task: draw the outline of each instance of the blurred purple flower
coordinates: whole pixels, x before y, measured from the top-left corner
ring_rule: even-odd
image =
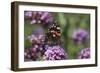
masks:
[[[44,54],[43,59],[46,60],[63,60],[68,59],[68,56],[63,49],[62,47],[61,49],[61,47],[57,45],[58,46],[51,46],[53,47],[50,46],[48,47]]]
[[[74,31],[72,37],[72,38],[74,41],[75,42],[79,44],[81,44],[85,42],[87,42],[85,41],[89,39],[89,34],[86,30],[82,29],[77,29],[79,30]]]
[[[25,17],[31,18],[32,16],[32,11],[25,11],[24,14]]]
[[[31,59],[33,60],[37,60],[39,57],[38,53],[39,55],[38,49],[38,45],[33,45],[35,46],[31,48],[30,51]]]
[[[89,59],[90,57],[90,48],[85,48],[81,50],[78,54],[78,59]]]
[[[27,59],[31,59],[30,51],[31,50],[25,49],[24,54],[24,58]]]
[[[31,24],[35,24],[36,22],[36,20],[34,18],[31,22]]]
[[[47,18],[45,17],[47,17],[49,13],[47,12],[43,12],[41,15],[40,19],[43,20]]]
[[[53,21],[53,17],[51,13],[50,12],[36,11],[27,11],[24,13],[25,17],[27,17],[31,18],[31,22],[29,23],[34,24],[45,24],[43,25],[47,26],[51,25]]]
[[[43,35],[36,35],[32,34],[31,36],[28,36],[29,41],[34,44],[40,44],[44,42],[45,40],[45,36]]]
[[[27,60],[33,60],[34,61],[39,60],[39,58],[43,56],[45,51],[44,45],[45,47],[44,43],[43,45],[36,45],[36,44],[30,48],[25,50],[24,55],[24,59]]]
[[[39,27],[39,28],[33,30],[33,34],[29,36],[28,37],[28,38],[31,43],[38,44],[43,44],[45,40],[45,36],[43,28]]]
[[[26,50],[25,50],[24,54],[24,58],[30,60],[34,60],[34,61],[38,59],[38,45],[35,45],[35,46]]]

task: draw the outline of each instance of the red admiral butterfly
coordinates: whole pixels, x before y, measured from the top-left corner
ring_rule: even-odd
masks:
[[[57,44],[57,41],[60,41],[61,34],[60,31],[60,26],[54,23],[53,25],[49,27],[48,32],[46,35],[46,39],[47,37],[46,41],[48,41],[48,43],[51,43],[51,39],[52,41],[56,41]]]

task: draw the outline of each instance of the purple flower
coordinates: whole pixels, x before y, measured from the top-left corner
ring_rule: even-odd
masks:
[[[31,24],[35,24],[37,22],[34,18],[31,22]]]
[[[75,42],[79,44],[81,44],[85,42],[89,39],[89,34],[86,30],[82,29],[77,29],[79,30],[74,31],[72,37],[72,38],[74,41]]]
[[[37,50],[38,46],[39,45],[35,45],[35,46],[26,50],[25,50],[24,54],[24,58],[28,60],[34,60],[34,61],[38,59],[38,48]]]
[[[25,49],[24,54],[24,58],[27,59],[31,59],[30,51],[31,50]]]
[[[45,40],[45,36],[43,35],[36,35],[32,34],[34,35],[28,36],[29,41],[34,44],[40,44],[44,42]]]
[[[68,59],[68,56],[63,49],[62,47],[61,49],[61,47],[57,45],[58,46],[51,46],[53,47],[50,46],[48,47],[44,54],[44,55],[43,59],[46,60],[63,60]]]
[[[33,24],[43,24],[44,26],[48,26],[52,24],[53,22],[53,17],[51,13],[50,12],[36,11],[26,11],[24,14],[26,18],[27,16],[30,20],[31,17],[30,23]]]
[[[24,16],[30,18],[32,17],[32,11],[25,11]]]
[[[30,55],[32,60],[37,60],[39,58],[38,45],[33,45],[35,46],[31,48],[30,51]]]
[[[43,12],[43,13],[40,18],[44,23],[52,23],[53,22],[53,18],[51,14],[52,13],[47,12]]]
[[[44,44],[40,45],[36,45],[35,43],[35,45],[28,49],[25,49],[24,56],[25,62],[27,60],[31,60],[35,61],[40,59],[40,57],[42,57],[44,55],[45,49],[44,47],[46,46]]]
[[[41,15],[40,19],[43,20],[47,18],[49,14],[48,12],[44,12],[42,13],[41,14]]]
[[[28,37],[29,41],[34,44],[43,44],[45,40],[45,36],[44,31],[42,28],[38,28],[33,30],[33,34],[29,36]]]
[[[78,59],[86,59],[90,58],[90,48],[85,48],[81,50],[78,54]]]

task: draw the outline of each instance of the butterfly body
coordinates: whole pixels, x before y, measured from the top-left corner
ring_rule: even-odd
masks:
[[[46,35],[46,39],[47,37],[46,42],[47,40],[49,44],[53,43],[54,44],[55,43],[56,44],[60,42],[61,35],[60,31],[60,27],[56,24],[54,23],[53,25],[49,27],[48,32]]]

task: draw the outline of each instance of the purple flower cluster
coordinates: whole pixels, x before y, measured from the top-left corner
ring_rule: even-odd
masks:
[[[31,36],[28,36],[29,41],[33,44],[40,44],[44,42],[45,38],[45,36],[43,35],[36,35],[32,34]]]
[[[47,45],[46,45],[44,41],[45,41],[45,36],[41,34],[42,35],[38,34],[39,35],[32,34],[32,35],[28,37],[28,38],[33,45],[33,49],[32,47],[29,53],[28,51],[26,56],[25,54],[26,59],[27,58],[29,58],[33,60],[38,60],[36,59],[40,57],[38,56],[43,56],[43,59],[48,60],[61,60],[68,59],[68,57],[63,48],[62,48],[58,45],[53,46]]]
[[[85,48],[81,50],[78,55],[78,59],[89,59],[90,57],[90,48]]]
[[[85,42],[89,39],[89,34],[86,30],[82,29],[77,29],[79,30],[74,31],[72,36],[72,40],[73,39],[75,43],[81,44]]]
[[[27,18],[31,18],[32,16],[32,11],[25,11],[24,15],[26,19]]]
[[[26,49],[24,53],[24,55],[25,59],[30,60],[34,60],[34,61],[38,59],[39,57],[39,55],[40,51],[39,53],[40,48],[43,48],[37,45],[33,45],[35,46],[30,48],[31,49]]]
[[[51,13],[50,12],[36,11],[25,11],[25,13],[24,13],[26,20],[27,18],[30,19],[30,23],[33,24],[42,24],[46,26],[52,25],[50,24],[53,22],[53,18]]]
[[[68,56],[65,52],[63,48],[62,48],[58,45],[54,46],[49,46],[45,52],[44,55],[43,59],[46,60],[63,60],[68,59]]]
[[[68,58],[68,57],[63,48],[59,47],[61,46],[59,45],[52,46],[45,43],[45,39],[46,41],[44,31],[42,28],[38,28],[40,29],[36,29],[34,30],[32,35],[30,36],[28,36],[29,41],[32,43],[32,48],[28,49],[30,50],[25,51],[25,57],[26,59],[37,60],[41,57],[43,57],[43,59],[48,60],[63,60]]]
[[[29,36],[28,37],[29,41],[33,44],[41,44],[42,43],[43,44],[45,40],[45,36],[43,28],[38,28],[34,30],[33,29],[33,34]]]
[[[68,58],[67,53],[66,55],[64,49],[60,47],[60,45],[55,44],[57,45],[53,46],[51,45],[46,43],[45,40],[46,42],[46,37],[45,39],[46,35],[45,37],[46,33],[45,35],[43,28],[37,28],[39,29],[34,29],[32,35],[28,36],[29,41],[32,43],[32,47],[30,51],[32,51],[27,53],[28,55],[25,56],[31,56],[29,57],[33,60],[35,60],[41,56],[44,58],[42,59],[49,60],[63,60]],[[48,51],[52,50],[51,51],[51,52]]]
[[[32,45],[30,49],[26,50],[25,51],[25,56],[24,54],[25,58],[26,59],[35,60],[39,59],[39,56],[43,54],[42,53],[46,50],[44,50],[44,46],[45,36],[43,28],[39,27],[39,28],[34,29],[32,35],[28,36],[27,39],[29,40]]]

